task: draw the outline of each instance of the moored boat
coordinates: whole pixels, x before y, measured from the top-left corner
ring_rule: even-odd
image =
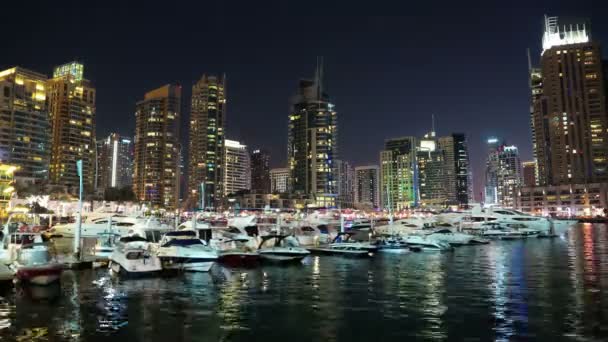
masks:
[[[258,252],[261,258],[264,260],[275,262],[299,262],[310,254],[309,251],[299,246],[296,239],[290,236],[275,234],[271,234],[269,235],[260,236],[262,240],[258,248]]]
[[[162,266],[160,260],[151,250],[150,245],[147,240],[139,236],[127,236],[121,238],[109,258],[109,268],[112,273],[122,276],[151,276],[160,274],[162,271]]]
[[[205,242],[198,238],[196,232],[188,230],[167,232],[163,238],[156,252],[161,262],[164,269],[169,269],[196,272],[208,272],[218,258],[217,251],[209,247]]]
[[[63,269],[62,265],[53,261],[49,252],[47,245],[44,243],[40,234],[30,233],[13,233],[10,237],[9,249],[15,257],[11,265],[11,267],[15,273],[15,279],[21,282],[39,285],[48,285],[59,281]]]

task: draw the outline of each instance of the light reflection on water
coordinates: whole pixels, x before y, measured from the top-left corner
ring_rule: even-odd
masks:
[[[589,341],[608,340],[608,305],[605,293],[608,289],[608,228],[600,225],[582,225],[564,238],[498,242],[485,246],[460,247],[452,253],[414,253],[407,255],[380,255],[373,259],[358,260],[333,257],[310,257],[302,265],[285,267],[270,266],[249,270],[233,270],[217,267],[209,274],[190,274],[180,277],[158,279],[120,280],[110,277],[107,270],[64,273],[61,287],[12,289],[0,294],[0,339],[27,341],[70,341],[112,338],[118,340],[174,341],[201,340],[333,341],[344,340],[398,340],[411,339],[445,341],[477,340],[488,341],[536,340],[576,340]]]

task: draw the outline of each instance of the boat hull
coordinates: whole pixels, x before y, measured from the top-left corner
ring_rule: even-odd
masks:
[[[326,247],[316,247],[312,248],[308,248],[308,251],[314,254],[324,255],[337,256],[349,257],[354,258],[363,258],[370,257],[374,254],[365,249],[361,250],[342,250],[334,248]]]
[[[261,260],[270,262],[287,263],[293,262],[294,263],[299,262],[309,255],[308,254],[292,253],[266,253],[260,252],[260,256]]]
[[[47,265],[43,266],[22,266],[18,267],[15,276],[18,281],[38,285],[48,285],[59,281],[63,268],[59,265]]]
[[[215,263],[216,259],[196,259],[188,258],[166,257],[162,257],[160,258],[163,269],[168,270],[173,270],[191,272],[209,272],[214,263]]]
[[[228,252],[226,253],[221,253],[219,257],[218,262],[230,267],[254,267],[258,265],[260,261],[261,257],[258,253],[242,253],[234,252],[236,253]]]
[[[153,277],[158,276],[162,274],[162,269],[144,270],[134,270],[128,271],[122,266],[116,262],[110,261],[108,267],[111,273],[115,275],[120,277],[131,278],[140,278]]]

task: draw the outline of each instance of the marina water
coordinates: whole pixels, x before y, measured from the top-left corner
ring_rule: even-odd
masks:
[[[0,297],[0,340],[35,341],[213,341],[403,341],[407,340],[554,341],[608,341],[608,226],[599,224],[580,224],[562,238],[497,241],[487,245],[461,247],[446,253],[428,252],[403,255],[380,255],[368,260],[315,256],[306,258],[302,265],[285,267],[267,266],[249,270],[233,270],[215,266],[209,274],[186,274],[178,277],[131,280],[119,280],[111,277],[106,269],[64,272],[60,287],[6,289]]]

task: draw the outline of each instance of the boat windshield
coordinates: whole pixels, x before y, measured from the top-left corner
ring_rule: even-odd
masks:
[[[176,246],[187,247],[197,245],[203,245],[204,247],[204,243],[199,239],[171,239],[162,245],[162,247],[169,247]]]

